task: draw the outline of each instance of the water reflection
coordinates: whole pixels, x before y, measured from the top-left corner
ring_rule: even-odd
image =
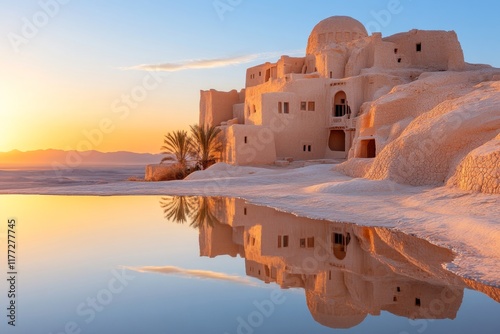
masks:
[[[194,228],[199,228],[204,225],[211,226],[217,223],[221,224],[214,214],[214,206],[213,208],[214,199],[205,197],[170,196],[161,198],[160,204],[164,212],[164,217],[168,220],[183,224],[189,221],[191,226]]]
[[[383,311],[413,319],[454,319],[461,304],[465,287],[472,287],[499,301],[499,289],[489,287],[463,279],[444,269],[442,265],[451,262],[454,256],[452,252],[415,237],[383,228],[364,227],[351,224],[308,219],[277,211],[270,208],[252,205],[243,200],[231,198],[174,197],[163,197],[161,204],[167,218],[182,223],[191,221],[190,225],[199,230],[200,256],[214,257],[222,255],[239,256],[245,258],[246,274],[268,283],[277,283],[282,289],[301,288],[305,290],[307,305],[314,319],[323,325],[334,328],[351,328],[363,322],[367,315],[379,315]]]

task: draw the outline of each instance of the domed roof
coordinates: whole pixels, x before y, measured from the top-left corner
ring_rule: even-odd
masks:
[[[337,43],[348,42],[368,36],[367,30],[362,23],[348,16],[333,16],[319,22],[313,29],[309,37],[306,53],[311,54],[322,49],[326,46],[332,43]]]
[[[338,300],[328,299],[313,291],[306,290],[306,301],[309,309],[314,320],[323,325],[331,328],[342,329],[346,329],[354,327],[363,322],[367,315],[367,313],[357,309],[352,306],[352,301],[347,298],[339,298]]]

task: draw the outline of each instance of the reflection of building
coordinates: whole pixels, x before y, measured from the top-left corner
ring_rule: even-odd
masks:
[[[200,125],[221,125],[224,130],[225,143],[224,158],[228,163],[246,164],[273,163],[277,157],[289,157],[299,160],[326,158],[346,158],[352,146],[352,156],[369,158],[376,155],[376,143],[373,134],[373,124],[358,124],[359,117],[363,112],[363,104],[377,99],[390,91],[393,87],[413,81],[422,73],[428,71],[452,71],[463,70],[465,66],[462,49],[455,32],[415,30],[383,38],[379,32],[369,36],[364,26],[352,17],[334,16],[317,23],[309,37],[305,57],[282,56],[276,63],[267,63],[247,69],[245,89],[241,91],[221,92],[213,90],[201,91],[200,108]]]
[[[283,288],[304,288],[308,306],[314,319],[323,325],[335,328],[350,328],[362,322],[368,314],[379,315],[382,310],[410,318],[455,318],[462,300],[464,284],[453,275],[441,267],[441,263],[450,262],[453,257],[451,252],[414,237],[385,229],[362,227],[349,224],[307,219],[267,208],[248,204],[242,200],[217,198],[213,201],[219,223],[202,226],[200,230],[200,255],[212,257],[226,254],[232,256],[240,255],[245,258],[246,274],[268,283],[277,283]]]

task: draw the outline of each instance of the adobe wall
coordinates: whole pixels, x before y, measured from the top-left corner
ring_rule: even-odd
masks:
[[[218,126],[222,122],[233,118],[233,105],[239,103],[242,95],[235,90],[228,92],[223,92],[212,89],[207,91],[200,91],[200,107],[199,124],[211,126]]]
[[[464,55],[456,34],[454,31],[425,31],[416,29],[406,33],[401,33],[384,38],[383,41],[395,43],[396,54],[402,58],[401,63],[408,67],[418,67],[436,71],[441,71],[450,70],[457,71],[465,69]],[[420,51],[416,48],[419,43]]]
[[[273,164],[276,160],[275,138],[273,133],[268,127],[262,126],[256,126],[235,124],[224,128],[225,147],[223,153],[224,161],[231,164],[240,165],[250,165]]]

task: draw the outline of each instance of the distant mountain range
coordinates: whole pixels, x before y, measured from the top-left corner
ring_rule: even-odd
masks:
[[[0,152],[0,168],[11,167],[47,166],[62,165],[74,168],[81,166],[96,166],[129,165],[140,165],[155,164],[160,162],[164,155],[160,154],[139,153],[135,153],[123,151],[106,153],[95,151],[88,151],[84,152],[74,151],[67,151],[50,149],[44,150],[28,151],[24,152],[16,150],[8,152]]]

